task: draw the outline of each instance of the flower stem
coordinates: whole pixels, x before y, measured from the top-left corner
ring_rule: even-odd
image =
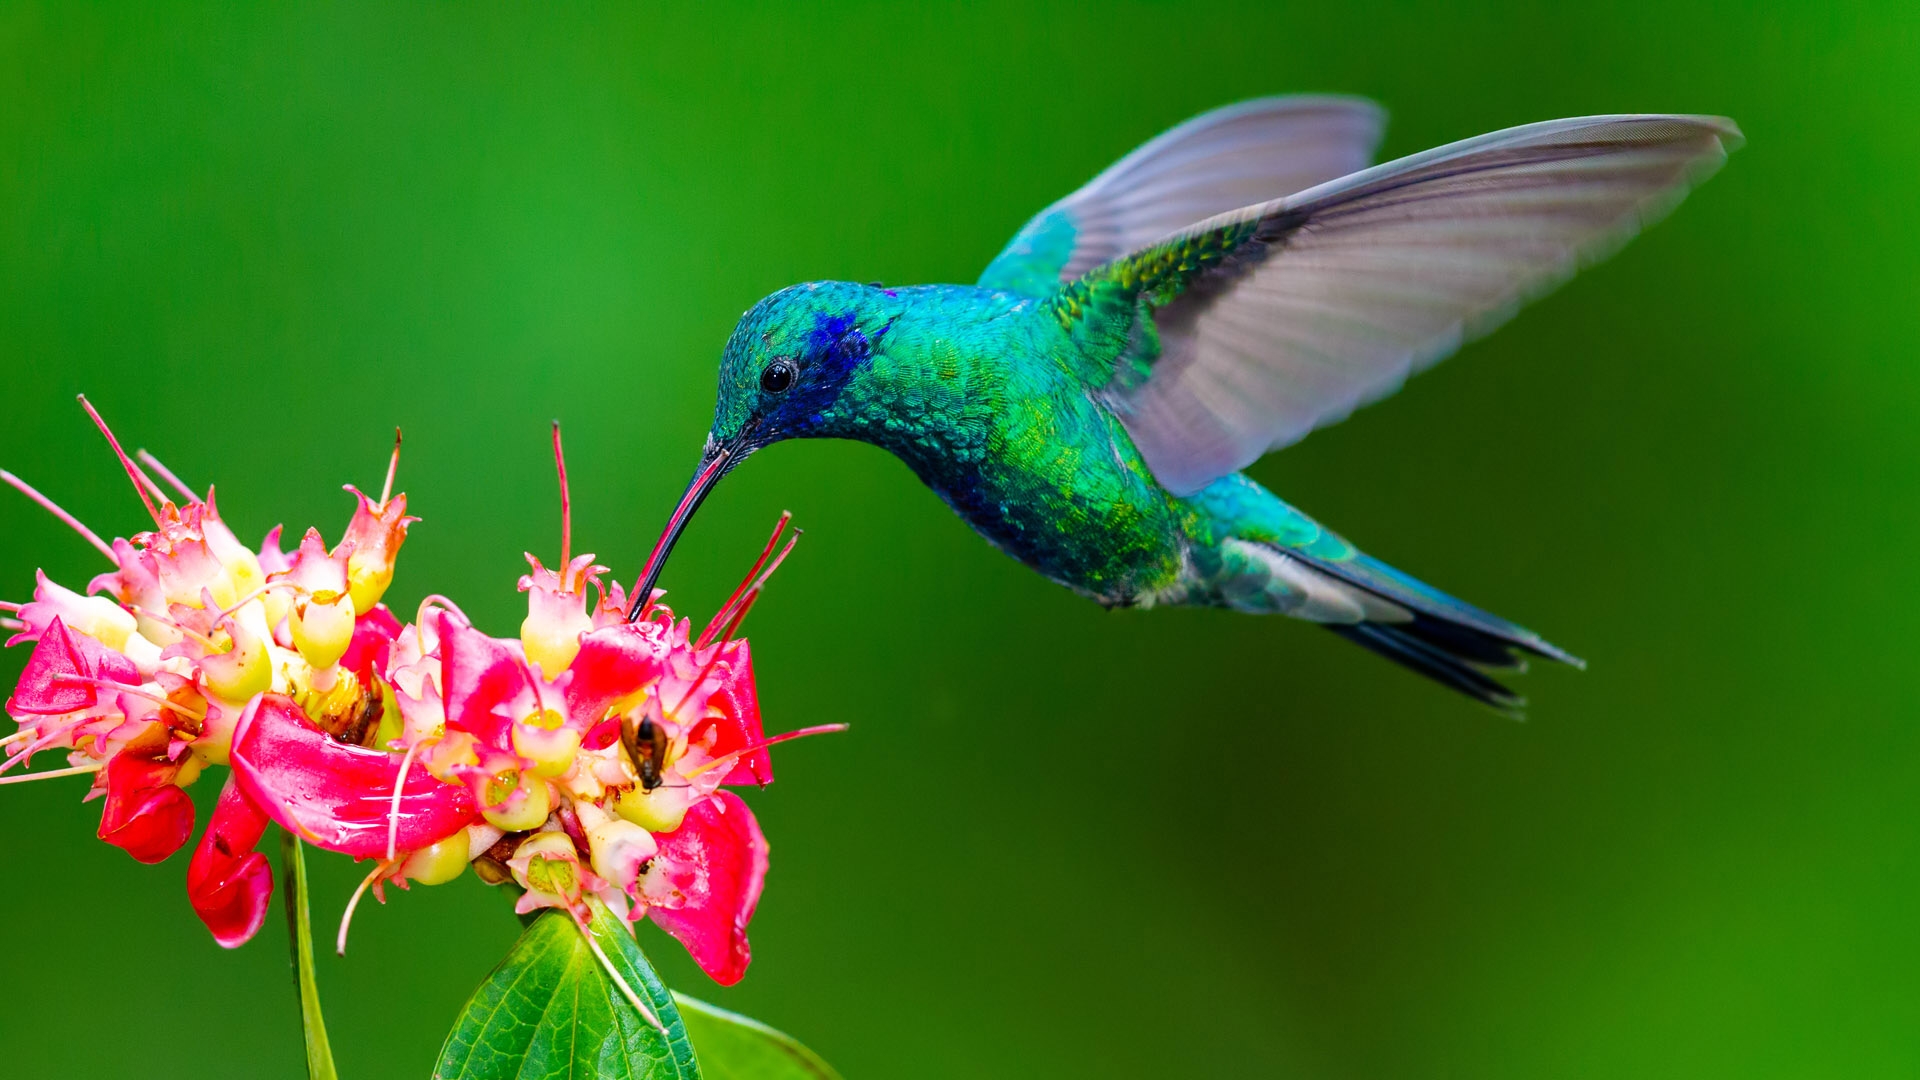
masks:
[[[286,906],[289,924],[289,941],[301,1011],[309,1080],[337,1080],[338,1076],[332,1058],[319,999],[314,971],[307,882],[302,844],[292,833],[282,830],[283,874],[287,882]]]

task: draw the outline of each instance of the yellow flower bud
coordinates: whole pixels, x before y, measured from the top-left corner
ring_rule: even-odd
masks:
[[[213,694],[227,702],[243,703],[271,687],[273,675],[271,659],[266,645],[241,623],[236,621],[228,624],[232,644],[227,652],[208,655],[200,663],[206,686]]]
[[[302,656],[315,670],[333,667],[347,650],[354,630],[355,608],[349,596],[320,593],[296,602],[289,617],[289,627],[296,647]]]
[[[362,556],[358,551],[348,558],[348,575],[349,593],[353,609],[361,614],[369,613],[379,603],[392,581],[394,574],[392,562],[383,556],[376,555]]]
[[[463,874],[469,864],[470,847],[467,829],[462,829],[446,839],[411,853],[402,865],[401,874],[411,882],[427,885],[437,885],[453,880]]]
[[[581,732],[565,725],[563,716],[555,710],[548,709],[532,715],[513,725],[511,736],[515,752],[533,762],[530,772],[537,777],[552,779],[565,774],[572,764],[581,744]]]
[[[614,804],[614,810],[620,817],[652,833],[667,833],[678,829],[689,807],[688,789],[681,787],[658,787],[649,793],[637,785],[618,796]]]
[[[544,823],[551,811],[551,795],[545,781],[515,770],[505,770],[486,785],[487,805],[483,807],[483,815],[488,822],[506,833],[533,829]],[[516,792],[523,796],[516,799]]]
[[[579,892],[578,856],[570,837],[560,832],[542,832],[530,837],[518,846],[509,864],[517,881],[530,892],[571,899]]]

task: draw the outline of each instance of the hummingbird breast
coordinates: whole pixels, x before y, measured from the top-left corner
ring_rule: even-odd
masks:
[[[1145,604],[1180,581],[1186,565],[1185,507],[1156,482],[1116,416],[1092,397],[1067,351],[1074,343],[1051,333],[1053,319],[1024,319],[1022,304],[1002,316],[969,324],[948,320],[930,333],[900,326],[895,344],[912,347],[896,377],[886,379],[900,390],[881,423],[861,435],[897,455],[964,520],[996,547],[1062,585],[1107,605]]]

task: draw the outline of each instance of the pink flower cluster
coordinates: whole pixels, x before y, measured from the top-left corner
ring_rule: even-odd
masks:
[[[143,862],[163,861],[191,839],[196,810],[184,791],[212,764],[231,770],[188,866],[189,901],[221,945],[236,947],[259,930],[273,886],[271,865],[256,848],[270,822],[317,846],[374,863],[360,890],[448,882],[471,867],[488,883],[517,883],[522,912],[551,905],[585,920],[589,896],[636,921],[647,916],[685,945],[704,971],[725,985],[739,980],[750,960],[747,932],[767,871],[767,843],[750,809],[726,787],[770,783],[769,744],[838,725],[764,737],[747,642],[733,635],[792,541],[775,556],[786,518],[743,583],[701,635],[656,601],[628,623],[625,592],[589,554],[572,558],[563,461],[563,552],[555,570],[529,555],[528,612],[517,637],[495,638],[475,628],[450,600],[430,596],[404,626],[382,602],[410,523],[405,496],[385,488],[377,501],[350,487],[358,504],[341,540],[330,547],[316,529],[283,552],[277,527],[257,551],[239,542],[220,517],[211,490],[201,499],[144,451],[136,464],[100,422],[154,522],[154,529],[107,544],[10,473],[3,478],[75,527],[115,564],[79,594],[40,575],[31,603],[7,604],[14,643],[34,647],[5,711],[17,722],[0,773],[28,764],[41,751],[65,752],[68,768],[0,779],[0,783],[89,772],[103,808],[98,835]],[[171,483],[179,504],[152,477]]]

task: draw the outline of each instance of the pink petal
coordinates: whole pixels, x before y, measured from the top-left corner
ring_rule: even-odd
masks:
[[[222,947],[235,948],[249,940],[263,924],[273,885],[271,868],[265,856],[253,850],[258,843],[269,819],[243,792],[235,777],[230,778],[221,793],[208,827],[188,867],[187,888],[191,905]]]
[[[84,635],[70,633],[61,619],[55,617],[35,646],[6,709],[10,712],[40,715],[60,715],[94,707],[98,701],[96,684],[81,679],[106,679],[134,686],[143,681],[131,660]]]
[[[664,930],[681,942],[702,970],[721,985],[734,985],[744,974],[752,958],[746,931],[760,897],[768,864],[766,840],[747,805],[731,792],[721,792],[692,806],[679,830],[658,837],[655,873],[663,874],[683,903],[676,907],[653,906],[647,914]]]
[[[450,613],[442,612],[437,616],[442,664],[442,681],[448,729],[468,732],[490,746],[506,747],[511,717],[533,713],[533,701],[519,657],[505,644],[484,634]]]
[[[384,604],[376,604],[373,609],[356,620],[352,637],[340,663],[359,677],[363,685],[369,685],[373,672],[385,670],[393,641],[401,632],[401,625]]]
[[[393,794],[403,755],[340,743],[325,733],[290,698],[264,694],[250,703],[237,722],[230,760],[236,777],[248,796],[276,822],[319,847],[360,857],[386,856]],[[396,848],[412,851],[444,839],[470,824],[479,815],[474,801],[465,787],[443,783],[417,764],[408,771],[399,804]]]
[[[664,672],[671,645],[665,628],[655,622],[623,623],[593,630],[581,637],[581,649],[568,669],[569,680],[564,693],[568,716],[586,722],[599,722],[611,705],[647,686]]]
[[[762,741],[764,737],[748,642],[740,638],[729,645],[723,655],[724,676],[716,671],[720,686],[708,700],[708,708],[720,714],[714,719],[720,736],[711,748],[716,758]],[[769,751],[764,747],[740,757],[724,777],[723,784],[766,786],[774,779]]]

